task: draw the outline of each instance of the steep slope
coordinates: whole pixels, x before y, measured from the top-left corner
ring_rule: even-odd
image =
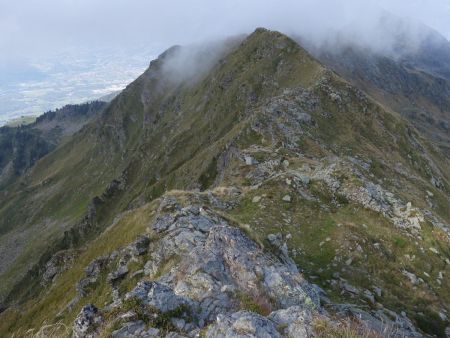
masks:
[[[173,48],[152,63],[147,71],[120,94],[97,120],[84,128],[65,144],[41,160],[13,189],[3,192],[0,205],[1,257],[0,273],[5,282],[3,294],[39,257],[36,253],[45,250],[49,252],[75,244],[83,237],[108,225],[119,212],[141,202],[158,196],[167,188],[200,188],[209,184],[208,175],[214,158],[233,135],[243,127],[238,121],[248,112],[250,107],[273,92],[280,92],[278,85],[272,82],[262,83],[262,75],[273,77],[276,70],[274,62],[277,50],[273,50],[271,42],[254,40],[227,56],[227,64],[220,64],[207,75],[196,79],[187,78],[180,82],[171,74],[172,68],[163,68],[164,60],[177,59],[179,48]],[[302,81],[309,81],[314,75],[314,61],[306,59],[307,55],[292,42],[292,50],[286,50],[287,41],[281,41],[280,54],[291,58],[298,71],[305,70]],[[297,74],[281,69],[279,76],[280,84],[284,86],[296,80]],[[39,241],[29,241],[36,232],[43,234]],[[199,53],[197,63],[203,63],[203,58],[211,59]],[[53,247],[49,244],[59,239],[65,230],[65,236]],[[23,283],[29,289],[34,289],[27,278]],[[43,261],[49,258],[49,254],[45,254]],[[228,42],[232,47],[235,42]]]
[[[352,83],[367,92],[381,103],[400,113],[414,124],[413,125],[450,155],[450,147],[450,43],[436,32],[426,27],[421,27],[421,43],[410,40],[415,38],[402,33],[396,38],[393,48],[396,52],[377,51],[369,47],[363,47],[344,41],[340,44],[332,44],[318,48],[308,43],[308,48],[318,59]]]
[[[38,329],[45,323],[71,324],[82,308],[74,332],[99,329],[105,332],[130,329],[121,320],[130,321],[140,329],[175,330],[192,335],[205,327],[209,336],[214,336],[242,321],[247,329],[259,323],[273,334],[289,335],[289,323],[279,320],[292,305],[301,307],[292,317],[299,321],[297,329],[318,330],[312,319],[323,311],[304,277],[325,289],[329,297],[322,297],[322,303],[332,315],[361,317],[382,335],[381,323],[392,323],[399,336],[418,336],[411,324],[425,332],[443,336],[448,320],[450,257],[449,160],[394,111],[388,110],[317,62],[292,40],[279,33],[259,29],[241,42],[232,41],[219,54],[189,53],[189,64],[215,60],[193,78],[175,72],[184,48],[173,47],[152,63],[147,71],[114,99],[102,115],[55,151],[43,158],[3,200],[9,202],[0,209],[1,249],[9,240],[21,249],[6,262],[1,277],[8,292],[30,264],[38,262],[36,252],[43,252],[40,264],[23,278],[6,300],[9,304],[24,300],[1,315],[0,334],[4,335]],[[296,282],[285,288],[283,279],[254,271],[254,264],[240,264],[239,257],[273,271],[286,271]],[[293,297],[298,303],[282,304],[286,297],[275,292],[281,288],[289,294],[293,290],[309,297]],[[209,260],[205,246],[225,259],[224,270]],[[230,243],[230,249],[241,240],[251,251],[227,252],[220,240]],[[155,299],[176,301],[170,310],[155,308]],[[40,230],[42,242],[18,241],[28,231],[30,236]],[[78,325],[95,321],[101,314],[104,326],[97,327]],[[206,260],[194,271],[187,266],[203,256]],[[215,307],[229,317],[214,322]],[[203,317],[188,316],[193,309],[209,314]],[[129,245],[139,233],[147,237]],[[293,262],[302,269],[303,277],[295,271]],[[241,294],[250,291],[256,292],[250,299]],[[56,243],[46,251],[44,241]],[[330,314],[325,314],[326,321],[334,324]],[[225,234],[210,228],[224,227]],[[93,302],[99,309],[84,306]],[[131,310],[131,317],[120,317]],[[244,308],[254,314],[238,312]],[[134,292],[139,299],[127,295]]]
[[[33,166],[35,162],[53,150],[63,139],[71,136],[102,110],[107,104],[98,100],[93,102],[76,105],[68,105],[60,109],[48,112],[39,117],[32,123],[15,127],[7,126],[0,128],[0,188],[5,188],[7,184],[22,174],[29,168]]]
[[[402,36],[397,37],[397,51],[402,49],[407,52],[402,53],[401,61],[410,65],[415,68],[422,70],[434,76],[446,79],[450,79],[450,42],[438,32],[422,23],[418,28],[421,32],[421,37],[418,44],[414,45],[416,47],[408,49],[407,46],[408,41]]]
[[[376,317],[364,311],[353,309],[355,317],[353,323],[344,310],[333,318],[319,303],[328,300],[320,288],[306,281],[288,254],[286,245],[275,235],[270,236],[267,244],[257,243],[249,237],[250,229],[232,219],[226,210],[236,204],[242,191],[235,188],[203,192],[168,192],[164,197],[124,215],[73,262],[67,272],[58,271],[53,280],[54,284],[40,304],[33,304],[24,317],[10,311],[4,314],[10,324],[16,322],[18,336],[28,331],[28,325],[39,325],[42,318],[49,318],[59,312],[56,316],[59,321],[45,326],[36,334],[61,336],[70,335],[69,322],[78,314],[74,327],[73,336],[82,337],[90,334],[96,336],[168,336],[178,334],[185,336],[217,337],[223,334],[256,337],[326,337],[343,334],[370,334],[375,338],[391,332],[398,336],[420,337],[408,319],[400,317],[391,319],[383,316],[382,312]],[[99,309],[93,304],[82,306],[86,302],[107,305]],[[73,276],[81,279],[74,285]],[[43,307],[49,312],[43,314]]]

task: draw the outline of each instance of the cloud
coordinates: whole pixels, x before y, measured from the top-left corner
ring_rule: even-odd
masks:
[[[178,84],[187,81],[194,81],[200,78],[217,64],[217,63],[226,53],[243,40],[245,36],[240,35],[224,39],[214,40],[196,44],[185,45],[180,49],[178,45],[165,53],[164,61],[162,65],[162,70],[165,79],[174,84]]]
[[[165,67],[170,79],[177,81],[194,78],[213,65],[222,52],[220,43],[212,43],[204,41],[222,41],[227,37],[251,33],[257,27],[264,27],[300,37],[311,44],[333,48],[336,44],[349,41],[384,52],[393,52],[396,41],[402,41],[410,48],[418,44],[424,37],[424,28],[414,22],[421,21],[435,29],[448,38],[450,34],[450,7],[447,0],[214,0],[0,0],[0,120],[10,113],[37,112],[66,103],[95,98],[113,84],[121,85],[134,78],[146,68],[150,59],[175,44],[189,46],[173,54]],[[384,10],[408,19],[387,21]],[[31,95],[23,85],[29,85],[38,95]],[[51,95],[41,91],[48,88]]]
[[[355,34],[355,39],[361,39],[366,42],[382,44],[382,39],[377,34],[381,8],[385,8],[398,15],[410,17],[424,22],[448,36],[450,29],[450,11],[447,0],[411,0],[270,0],[224,0],[220,1],[204,0],[15,0],[0,0],[0,58],[12,60],[56,53],[69,46],[87,48],[103,46],[122,48],[139,44],[151,45],[156,51],[160,51],[174,44],[187,44],[209,39],[250,32],[259,26],[280,30],[289,33],[293,32],[302,34],[316,41],[321,41],[328,38],[332,30],[350,31]]]

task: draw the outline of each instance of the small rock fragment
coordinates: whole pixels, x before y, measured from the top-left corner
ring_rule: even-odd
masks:
[[[291,196],[290,195],[286,195],[281,199],[285,202],[291,202]]]
[[[262,199],[261,196],[254,196],[252,200],[253,203],[259,203],[261,200]]]

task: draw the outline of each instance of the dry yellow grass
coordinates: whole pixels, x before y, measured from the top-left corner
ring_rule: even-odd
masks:
[[[61,322],[56,323],[43,325],[40,329],[36,331],[35,329],[30,329],[26,331],[19,330],[11,336],[14,338],[55,338],[70,337],[72,331],[70,327]]]
[[[326,317],[318,317],[313,323],[316,337],[321,338],[385,338],[394,337],[394,330],[390,326],[386,325],[381,332],[371,329],[364,323],[355,319],[337,319],[333,321]],[[398,337],[398,333],[395,336]]]

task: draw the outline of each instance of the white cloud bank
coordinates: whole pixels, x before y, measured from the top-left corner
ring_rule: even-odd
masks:
[[[122,47],[144,43],[152,46],[156,50],[162,50],[173,44],[186,44],[213,38],[251,32],[255,28],[259,26],[280,30],[288,33],[293,31],[319,41],[328,37],[330,30],[351,30],[357,39],[369,40],[373,44],[385,43],[384,38],[379,36],[379,18],[384,8],[399,16],[412,18],[421,21],[435,29],[448,38],[450,34],[450,9],[449,0],[272,0],[72,0],[0,0],[0,62],[18,60],[55,53],[68,46],[81,46],[88,48],[99,46]]]

